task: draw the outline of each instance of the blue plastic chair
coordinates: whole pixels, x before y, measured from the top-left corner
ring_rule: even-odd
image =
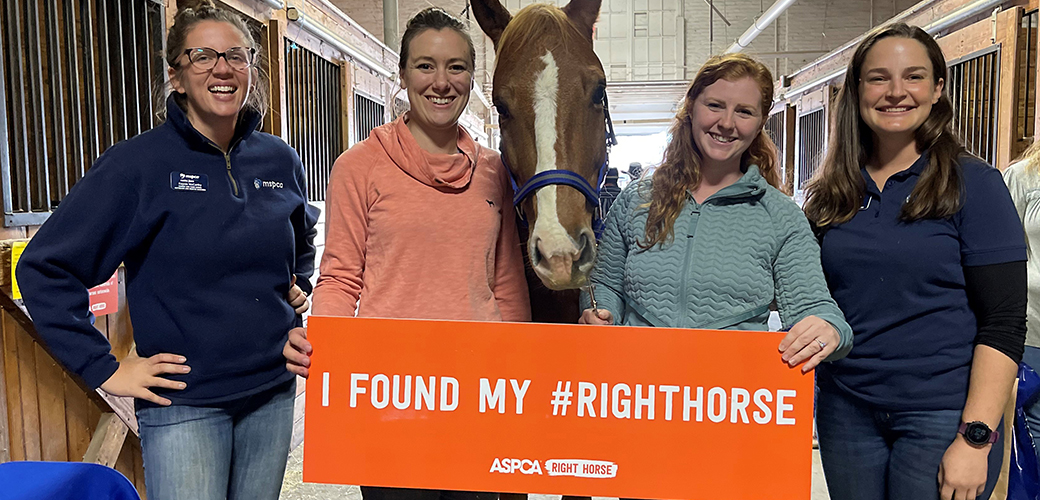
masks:
[[[135,487],[127,478],[114,469],[93,463],[71,462],[47,462],[21,461],[0,464],[0,500],[141,500]]]

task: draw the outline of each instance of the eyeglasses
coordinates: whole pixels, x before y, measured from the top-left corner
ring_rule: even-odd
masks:
[[[203,70],[210,70],[214,68],[219,58],[223,57],[229,66],[236,70],[244,70],[253,64],[256,50],[252,48],[240,47],[233,47],[224,52],[218,52],[212,48],[204,47],[197,47],[195,48],[189,48],[184,51],[192,65]]]

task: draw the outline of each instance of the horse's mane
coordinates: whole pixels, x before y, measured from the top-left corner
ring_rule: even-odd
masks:
[[[518,12],[507,26],[500,39],[498,50],[499,54],[506,53],[513,53],[535,40],[545,40],[554,39],[565,42],[569,39],[575,38],[584,40],[584,36],[560,8],[547,4],[532,4]]]

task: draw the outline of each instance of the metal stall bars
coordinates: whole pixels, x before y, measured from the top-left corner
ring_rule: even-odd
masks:
[[[786,124],[785,116],[786,112],[786,106],[782,110],[770,115],[766,121],[764,129],[776,147],[778,164],[782,183],[786,185],[787,179],[786,169],[784,163],[784,153],[786,130],[785,124]]]
[[[163,80],[162,37],[165,16],[161,0],[43,0],[4,2],[0,9],[0,116],[0,176],[2,180],[4,227],[42,224],[95,159],[111,144],[124,140],[158,124],[151,92],[152,84]]]
[[[355,111],[354,115],[355,125],[355,142],[359,142],[367,138],[374,128],[385,123],[384,114],[385,112],[384,105],[362,94],[355,92]]]
[[[949,63],[949,95],[952,102],[954,114],[952,126],[954,130],[963,139],[966,150],[994,166],[996,160],[997,110],[999,85],[1000,57],[1000,46],[992,46]]]
[[[285,40],[286,54],[285,60],[288,142],[299,154],[307,175],[308,198],[312,201],[325,201],[326,191],[333,163],[344,150],[343,133],[340,66],[311,51],[299,46],[290,40]]]
[[[796,168],[797,176],[795,187],[796,193],[802,193],[822,163],[826,148],[826,115],[825,108],[820,108],[798,116],[798,152]]]

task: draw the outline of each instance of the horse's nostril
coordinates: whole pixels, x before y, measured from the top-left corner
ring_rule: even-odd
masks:
[[[581,243],[580,254],[575,264],[579,266],[591,263],[594,259],[596,250],[595,248],[594,239],[590,238],[588,234],[583,232],[580,237]]]
[[[579,243],[576,255],[580,256],[580,255],[584,254],[589,245],[589,241],[587,235],[584,233],[580,233],[578,244]]]
[[[531,254],[530,259],[533,267],[537,267],[541,263],[543,256],[539,247],[539,241],[537,239],[531,247]]]

